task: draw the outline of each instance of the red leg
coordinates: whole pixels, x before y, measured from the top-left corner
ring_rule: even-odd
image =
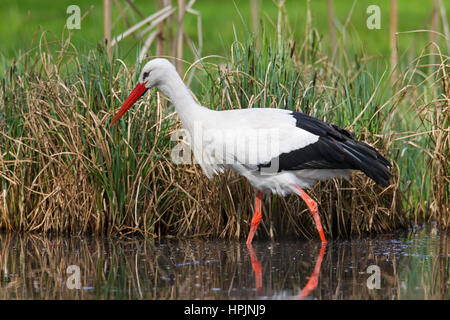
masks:
[[[308,207],[314,218],[316,226],[323,244],[327,242],[324,235],[323,229],[321,223],[317,206],[317,203],[307,195],[304,191],[304,190],[297,186],[299,196],[303,199]]]
[[[253,218],[252,218],[250,231],[247,240],[247,245],[251,244],[253,237],[260,222],[262,218],[261,211],[261,206],[262,202],[263,194],[261,190],[260,189],[257,193],[255,203],[255,210]]]

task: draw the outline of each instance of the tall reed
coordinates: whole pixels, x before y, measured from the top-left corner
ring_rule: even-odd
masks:
[[[170,236],[208,236],[226,238],[244,238],[248,232],[255,193],[245,180],[229,171],[209,181],[196,165],[175,165],[169,157],[176,141],[170,141],[171,133],[180,126],[173,109],[163,96],[156,93],[141,100],[117,127],[109,128],[110,118],[121,104],[136,81],[141,65],[126,66],[114,51],[111,63],[102,48],[82,53],[70,45],[70,39],[48,42],[44,33],[37,48],[25,54],[9,65],[0,82],[0,228],[7,230],[66,233],[141,234],[149,237]],[[327,57],[313,28],[305,46],[286,39],[274,44],[263,36],[260,50],[255,49],[252,38],[232,43],[229,56],[222,59],[205,59],[188,70],[198,69],[191,88],[201,103],[215,109],[275,107],[302,111],[354,131],[359,138],[376,147],[393,162],[393,184],[384,190],[361,174],[355,173],[349,181],[334,180],[316,185],[311,193],[318,202],[326,232],[334,237],[349,237],[366,233],[391,231],[408,224],[408,218],[435,218],[444,226],[448,226],[448,108],[448,57],[442,55],[439,71],[424,79],[420,79],[420,57],[394,89],[390,88],[388,75],[376,68],[364,57],[348,51],[337,52],[333,63]],[[289,236],[316,237],[314,224],[303,202],[296,197],[281,198],[274,196],[265,201],[263,225],[259,235],[274,237]]]

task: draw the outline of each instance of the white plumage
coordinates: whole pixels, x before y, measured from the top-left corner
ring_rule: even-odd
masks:
[[[269,192],[284,195],[294,192],[304,199],[313,215],[322,240],[326,242],[321,226],[316,203],[301,189],[311,187],[316,181],[338,177],[348,177],[353,170],[361,170],[381,185],[386,185],[390,175],[388,169],[390,165],[376,150],[364,143],[355,141],[351,133],[336,126],[330,125],[302,113],[279,109],[248,109],[216,111],[201,106],[195,101],[170,62],[164,59],[155,59],[148,62],[143,68],[138,83],[114,118],[111,124],[117,121],[149,88],[157,87],[173,102],[183,126],[189,134],[188,141],[195,158],[208,178],[226,169],[231,169],[246,177],[257,192],[255,213],[247,243],[250,244],[261,217],[261,208],[262,192]]]
[[[192,126],[188,124],[185,128],[189,131],[195,158],[201,166],[205,174],[209,177],[226,169],[232,169],[246,177],[255,189],[278,194],[283,196],[289,193],[296,193],[296,187],[309,188],[319,180],[343,176],[347,177],[352,170],[326,169],[315,169],[297,170],[277,172],[269,169],[259,170],[257,165],[267,163],[281,154],[301,149],[318,141],[318,136],[296,126],[296,120],[290,115],[291,111],[279,109],[250,109],[219,111],[212,111],[205,108],[201,118],[196,125]]]

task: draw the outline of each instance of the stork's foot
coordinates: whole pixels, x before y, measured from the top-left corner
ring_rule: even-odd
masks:
[[[260,189],[257,193],[255,203],[255,210],[253,218],[252,218],[250,231],[246,242],[248,247],[251,243],[253,238],[259,224],[262,218],[261,209],[263,194],[261,190]]]
[[[327,243],[323,230],[320,219],[318,209],[317,203],[313,199],[308,196],[304,190],[297,186],[298,194],[305,202],[308,207],[309,210],[313,216],[315,223],[321,239],[322,243],[325,244]]]

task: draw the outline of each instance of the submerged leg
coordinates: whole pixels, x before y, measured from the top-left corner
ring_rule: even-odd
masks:
[[[304,190],[297,186],[298,194],[305,202],[313,216],[315,223],[321,239],[322,243],[326,243],[327,242],[325,238],[318,211],[317,204],[317,203],[304,192]]]
[[[251,226],[249,234],[247,240],[246,245],[251,244],[253,237],[260,222],[262,218],[261,211],[261,206],[262,202],[263,194],[261,190],[260,189],[257,193],[255,203],[255,211],[251,222]]]

